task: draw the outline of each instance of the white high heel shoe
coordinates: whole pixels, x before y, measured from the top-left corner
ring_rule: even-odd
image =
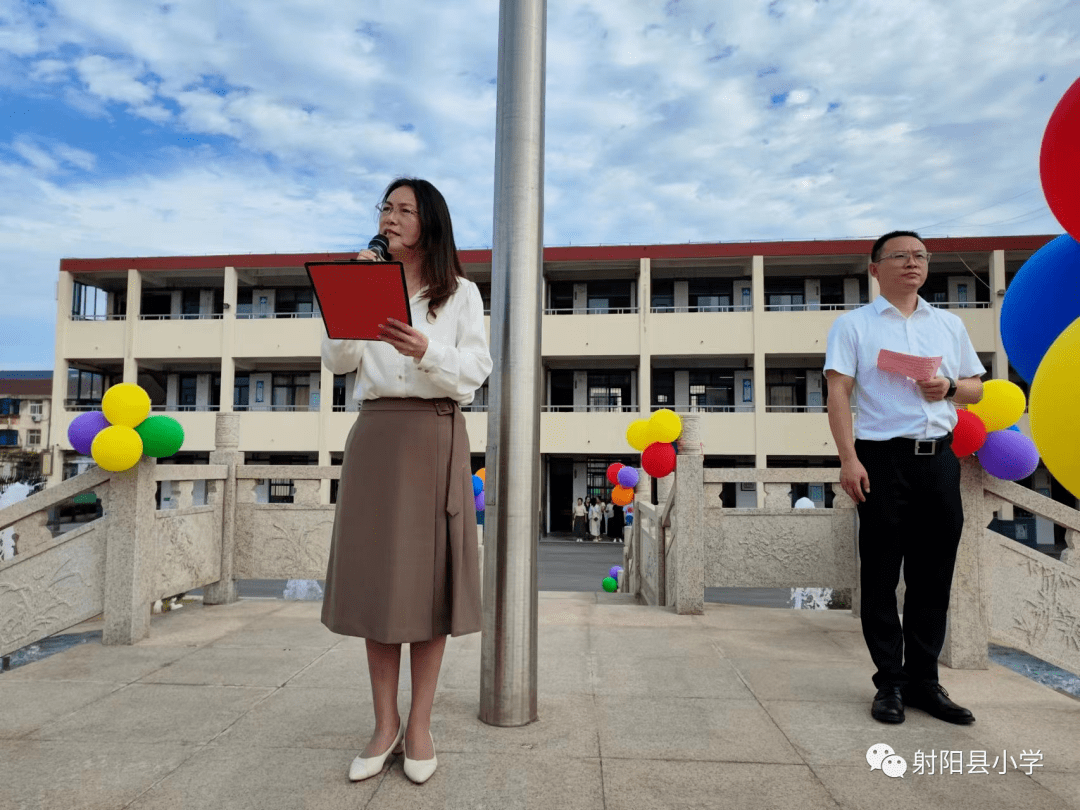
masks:
[[[349,779],[354,782],[363,780],[379,774],[382,770],[386,760],[391,753],[401,753],[401,744],[403,740],[405,726],[404,722],[399,722],[399,728],[391,745],[382,755],[366,758],[358,755],[351,764],[349,772]]]
[[[406,748],[404,751],[404,771],[407,777],[416,784],[421,784],[427,781],[434,773],[437,767],[437,758],[434,754],[434,747],[433,750],[433,757],[428,760],[416,760],[410,759]],[[432,737],[429,730],[429,738]]]

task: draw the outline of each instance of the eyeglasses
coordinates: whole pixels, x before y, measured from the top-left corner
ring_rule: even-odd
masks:
[[[413,208],[404,206],[400,206],[396,208],[397,213],[402,216],[413,217],[418,216],[418,211]],[[384,203],[379,208],[380,216],[387,216],[395,211],[395,206],[389,203]]]
[[[922,251],[912,251],[910,252],[892,252],[881,256],[879,261],[905,261],[910,257],[920,264],[927,264],[932,255],[930,252]]]

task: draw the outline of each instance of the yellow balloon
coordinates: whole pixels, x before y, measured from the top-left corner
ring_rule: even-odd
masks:
[[[126,383],[120,383],[109,388],[105,393],[102,400],[102,411],[109,422],[115,426],[125,426],[133,428],[145,420],[149,413],[151,405],[149,396],[146,391],[136,384]]]
[[[988,432],[1005,429],[1017,423],[1024,412],[1026,403],[1024,394],[1020,387],[1008,380],[994,379],[983,383],[983,397],[979,403],[967,405],[967,409],[979,416],[986,426]]]
[[[1033,439],[1046,467],[1060,483],[1074,495],[1080,495],[1080,399],[1077,394],[1080,377],[1080,317],[1058,336],[1044,355],[1036,371],[1030,391],[1030,423]]]
[[[653,413],[649,421],[649,433],[651,440],[649,444],[656,442],[670,443],[676,440],[681,433],[682,426],[681,419],[676,413],[669,409],[662,409]]]
[[[113,472],[125,471],[137,464],[143,453],[143,442],[139,434],[131,427],[120,425],[113,425],[100,431],[92,442],[91,453],[96,463],[103,469]]]
[[[631,423],[626,432],[626,438],[630,446],[641,453],[648,445],[652,443],[649,437],[649,421],[644,419],[638,419]]]

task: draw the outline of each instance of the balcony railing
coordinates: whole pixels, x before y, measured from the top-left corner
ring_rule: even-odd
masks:
[[[212,320],[223,319],[223,313],[198,313],[196,314],[140,314],[139,319],[142,320]]]
[[[72,313],[70,317],[71,321],[121,321],[126,320],[126,314],[88,314]]]
[[[794,405],[784,405],[766,404],[766,413],[827,413],[827,405],[800,406]],[[853,414],[856,409],[852,408]]]
[[[969,302],[967,301],[962,302],[958,301],[947,301],[943,302],[928,302],[935,307],[945,309],[985,309],[991,307],[991,303],[982,301]]]
[[[652,306],[650,311],[653,313],[704,313],[727,312],[745,312],[752,311],[752,305],[719,305],[696,306]]]
[[[220,405],[200,404],[198,405],[151,405],[151,411],[156,412],[218,412],[220,409]]]
[[[596,413],[605,412],[609,413],[616,412],[633,412],[637,411],[637,405],[541,405],[542,412],[592,412]]]
[[[320,317],[320,313],[316,312],[272,312],[268,313],[237,313],[236,318],[239,319],[307,319]]]
[[[779,311],[792,312],[815,311],[841,311],[858,309],[866,304],[864,303],[804,303],[802,304],[768,304],[764,306],[765,311],[771,311],[775,312]]]
[[[614,307],[606,307],[602,308],[596,307],[570,308],[547,308],[543,311],[545,315],[558,315],[577,314],[594,315],[617,314],[636,314],[639,310],[638,306],[620,308]]]

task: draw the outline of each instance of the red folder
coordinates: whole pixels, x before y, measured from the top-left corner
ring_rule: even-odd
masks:
[[[305,263],[329,337],[339,339],[377,340],[379,333],[378,325],[386,323],[389,317],[412,325],[411,311],[403,267],[399,262],[331,261]]]

